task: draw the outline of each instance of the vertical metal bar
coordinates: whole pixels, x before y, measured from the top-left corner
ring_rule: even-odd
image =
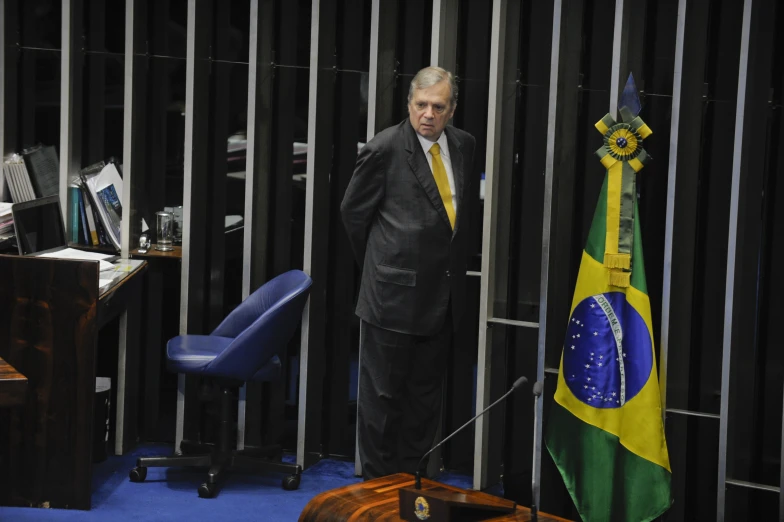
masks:
[[[126,0],[125,27],[125,42],[124,97],[123,144],[123,185],[122,208],[131,209],[132,201],[132,186],[134,159],[132,154],[133,120],[134,111],[133,102],[134,28],[135,17],[134,12],[135,0]],[[125,400],[127,347],[128,335],[128,312],[126,309],[120,317],[119,334],[117,398],[115,440],[115,455],[123,455],[123,447]],[[129,258],[130,232],[130,218],[131,212],[125,212],[121,222],[121,258]]]
[[[781,453],[780,467],[779,498],[779,522],[784,521],[784,411],[782,411],[782,422]],[[783,407],[784,405],[784,399],[783,401]]]
[[[183,199],[183,217],[180,308],[180,335],[188,334],[188,319],[189,287],[191,252],[190,244],[191,236],[190,218],[192,213],[191,202],[191,192],[193,160],[192,154],[193,148],[193,110],[195,63],[195,44],[196,0],[188,0],[186,39],[186,80],[185,125]],[[184,374],[178,374],[178,384],[175,439],[175,451],[179,448],[184,437],[185,397],[186,378]]]
[[[271,149],[272,119],[262,116],[270,113],[272,102],[272,92],[273,70],[272,66],[273,12],[272,0],[250,0],[250,39],[249,62],[245,206],[242,296],[243,301],[265,281],[267,274],[267,257],[269,226],[269,179],[271,175]],[[243,386],[240,390],[238,409],[238,449],[243,449],[245,445],[247,387]]]
[[[59,196],[66,230],[70,230],[68,206],[68,179],[71,174],[79,171],[81,167],[81,109],[82,105],[81,94],[81,70],[82,52],[80,44],[81,40],[81,0],[62,0],[61,39],[61,86],[60,150]]]
[[[433,0],[433,9],[431,43],[431,66],[439,66],[457,74],[456,65],[457,26],[458,8],[458,0]]]
[[[185,89],[186,93],[185,112],[184,174],[183,185],[183,220],[182,243],[180,315],[179,334],[184,335],[188,333],[188,319],[189,287],[191,252],[190,245],[191,233],[190,218],[192,213],[191,202],[191,174],[193,166],[193,99],[195,64],[195,38],[196,0],[188,0],[186,39],[186,70]],[[178,384],[175,437],[175,451],[179,448],[184,436],[185,398],[186,376],[180,373],[178,377]]]
[[[186,383],[185,374],[178,374],[177,387],[176,418],[175,416],[175,453],[179,448],[184,436],[185,406],[185,399]]]
[[[686,25],[686,12],[687,0],[679,0],[675,39],[676,37],[673,77],[673,91],[671,111],[671,122],[668,167],[668,181],[666,201],[665,235],[663,271],[662,305],[660,339],[659,374],[659,381],[661,400],[661,408],[663,420],[666,416],[667,373],[670,321],[672,278],[673,242],[678,156],[681,111],[685,31]]]
[[[60,153],[59,196],[66,230],[70,230],[69,215],[67,211],[68,192],[67,183],[71,160],[70,139],[69,127],[72,103],[72,92],[70,78],[71,33],[71,4],[73,0],[62,0],[61,29],[61,73],[60,96]]]
[[[310,68],[309,81],[308,134],[308,158],[306,170],[305,233],[303,272],[312,274],[313,201],[314,197],[315,164],[311,156],[316,144],[316,120],[318,77],[321,72],[318,68],[319,62],[319,32],[321,28],[319,22],[319,11],[321,0],[312,0]],[[298,408],[297,451],[297,463],[304,468],[305,464],[308,401],[309,369],[309,354],[310,306],[310,298],[302,315],[300,354],[300,378]]]
[[[134,134],[134,96],[135,34],[135,0],[126,0],[125,18],[125,55],[124,84],[123,159],[123,189],[122,207],[126,209],[132,209],[132,194],[133,172],[136,159],[133,154]],[[130,218],[131,212],[125,212],[121,224],[121,258],[128,258],[131,241],[131,231]]]
[[[628,73],[627,57],[629,40],[629,22],[631,5],[626,5],[624,0],[616,0],[614,25],[613,48],[611,75],[610,106],[610,114],[617,120],[617,103]]]
[[[271,106],[273,71],[272,64],[273,12],[272,0],[251,0],[247,136],[245,199],[245,216],[242,295],[244,299],[266,279],[267,270],[268,224],[268,209],[269,201],[268,186],[271,167],[271,118],[264,118]]]
[[[190,249],[191,233],[190,218],[193,213],[191,205],[192,180],[191,175],[193,168],[193,123],[194,113],[193,106],[195,79],[195,49],[196,0],[188,0],[186,39],[186,68],[185,89],[186,93],[185,112],[184,149],[183,211],[182,263],[181,274],[180,325],[180,334],[185,335],[188,331],[188,318],[189,286],[191,253]],[[178,436],[177,443],[181,440]]]
[[[326,261],[324,257],[326,233],[324,225],[328,223],[329,174],[332,169],[333,147],[332,132],[333,118],[335,55],[335,17],[337,9],[334,0],[313,0],[312,8],[308,122],[308,151],[306,173],[305,221],[303,270],[313,278],[314,286],[303,313],[300,353],[300,379],[297,448],[297,462],[304,468],[308,467],[317,443],[322,435],[321,416],[322,397],[321,390],[324,378],[325,350],[324,340],[325,330]],[[320,234],[313,232],[318,227]]]
[[[6,81],[6,65],[5,61],[6,47],[6,5],[5,0],[0,0],[0,162],[5,156],[5,126],[6,122],[5,113],[6,109],[5,104],[6,91],[5,87]],[[0,170],[0,199],[5,191],[5,183],[4,176]]]
[[[256,134],[256,97],[258,86],[258,65],[259,51],[258,47],[259,5],[259,0],[250,0],[249,54],[247,124],[246,136],[247,140],[246,158],[244,215],[246,218],[243,232],[244,236],[242,286],[242,299],[245,300],[250,295],[252,248],[254,227],[253,218],[253,183],[255,178],[256,150],[254,141]],[[239,391],[238,404],[237,449],[241,450],[245,448],[246,405],[247,397],[247,385],[243,384]]]
[[[501,149],[501,125],[504,117],[503,110],[504,70],[507,0],[497,0],[493,5],[491,28],[490,66],[489,83],[485,194],[481,267],[476,399],[476,412],[481,411],[490,404],[492,330],[488,326],[488,318],[493,317],[495,278],[493,263],[495,259],[498,210],[495,204],[498,194],[498,184],[495,176],[500,175]],[[475,425],[473,484],[475,489],[486,488],[488,479],[487,460],[489,446],[488,439],[490,420],[488,416],[482,416]]]
[[[733,151],[731,193],[727,255],[727,270],[726,275],[723,340],[720,415],[717,496],[717,521],[722,522],[725,516],[727,466],[727,451],[731,350],[732,350],[736,268],[741,255],[737,248],[741,177],[742,175],[743,146],[749,60],[750,30],[753,0],[744,0],[741,41],[740,46],[739,71],[735,123],[735,133]]]
[[[547,341],[547,333],[550,257],[551,227],[553,208],[553,187],[557,158],[556,149],[560,124],[558,116],[559,103],[561,103],[559,85],[564,80],[560,77],[561,69],[561,53],[562,31],[564,17],[564,6],[561,0],[555,0],[553,14],[548,112],[548,130],[547,134],[543,214],[542,256],[540,284],[540,306],[537,361],[537,381],[544,382],[545,356]],[[540,487],[543,411],[543,400],[538,396],[535,401],[534,446],[532,478],[532,510],[537,511],[540,504]]]
[[[185,113],[182,251],[180,315],[180,335],[200,332],[203,326],[205,253],[206,245],[204,232],[207,228],[206,214],[203,210],[207,204],[207,153],[206,132],[208,123],[206,118],[196,118],[196,114],[208,105],[208,87],[209,63],[206,59],[209,42],[209,15],[207,9],[210,4],[208,0],[188,0],[186,44]],[[178,449],[185,433],[185,422],[192,422],[185,417],[185,391],[186,379],[181,374],[178,378],[178,402],[176,434],[176,446]]]
[[[379,33],[381,0],[372,0],[371,6],[370,29],[369,75],[368,82],[368,100],[367,133],[367,141],[370,141],[376,133],[377,93],[379,78]]]
[[[560,314],[569,308],[572,288],[567,288],[562,279],[550,279],[549,273],[568,273],[568,261],[564,255],[555,255],[554,252],[569,252],[571,248],[571,226],[575,195],[574,184],[577,168],[574,160],[578,155],[577,124],[581,93],[579,85],[584,8],[583,1],[554,0],[548,109],[548,125],[546,146],[540,290],[539,329],[537,359],[537,381],[545,382],[545,357],[548,346],[557,347],[560,356],[564,332],[558,322],[548,322],[551,311]],[[540,498],[541,458],[543,431],[543,401],[541,397],[535,401],[534,450],[532,477],[532,509],[538,509]]]

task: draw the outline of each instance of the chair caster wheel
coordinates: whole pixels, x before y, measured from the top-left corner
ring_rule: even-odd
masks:
[[[129,473],[129,477],[131,482],[142,482],[146,479],[147,473],[147,467],[141,466],[132,469]]]
[[[216,495],[217,488],[215,484],[204,483],[199,486],[198,490],[198,494],[200,498],[212,498]]]
[[[289,491],[298,489],[300,483],[300,479],[301,475],[297,474],[287,476],[283,479],[282,484],[283,489]]]

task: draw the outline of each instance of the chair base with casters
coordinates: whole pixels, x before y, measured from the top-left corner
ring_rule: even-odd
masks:
[[[148,467],[201,467],[209,469],[206,482],[199,486],[198,493],[201,498],[210,498],[214,497],[227,472],[233,469],[252,471],[262,471],[287,474],[281,482],[284,490],[295,490],[299,487],[302,469],[299,465],[279,462],[272,460],[281,457],[281,448],[277,446],[239,450],[231,450],[230,445],[232,418],[231,420],[232,392],[229,387],[221,386],[221,395],[219,439],[217,446],[209,444],[194,444],[184,441],[181,445],[182,455],[147,457],[138,458],[136,466],[129,472],[129,477],[132,482],[142,482],[146,479]]]

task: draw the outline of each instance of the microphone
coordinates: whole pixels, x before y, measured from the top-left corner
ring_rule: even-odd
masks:
[[[533,384],[532,392],[535,397],[540,397],[543,391],[543,384],[540,380]]]
[[[420,460],[417,466],[415,476],[415,489],[420,490],[421,488],[421,476],[420,469],[425,458],[451,438],[462,430],[476,421],[481,416],[505,399],[524,384],[528,382],[528,380],[525,376],[521,376],[515,381],[510,390],[471,419],[440,442],[431,448]]]

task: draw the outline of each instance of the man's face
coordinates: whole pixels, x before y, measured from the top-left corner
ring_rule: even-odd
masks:
[[[451,90],[448,81],[442,81],[430,87],[422,89],[415,89],[408,107],[411,125],[418,134],[430,141],[436,142],[454,113],[455,107],[450,106]]]

